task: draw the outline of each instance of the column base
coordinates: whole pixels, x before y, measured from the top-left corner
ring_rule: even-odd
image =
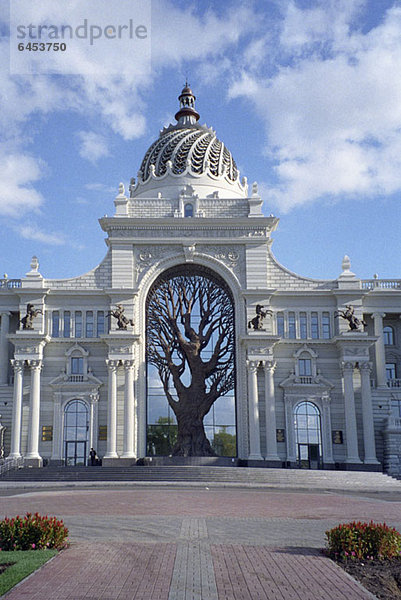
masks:
[[[136,456],[134,452],[122,452],[124,453],[120,455],[121,460],[122,459],[136,459]]]
[[[248,460],[252,460],[263,461],[263,457],[259,454],[249,454],[248,456]]]
[[[378,465],[380,464],[378,460],[375,458],[368,458],[363,460],[364,464],[373,465]]]
[[[20,459],[22,455],[19,453],[10,453],[6,458],[5,460],[8,461],[18,459]]]
[[[117,456],[113,457],[108,456],[104,456],[102,459],[102,467],[107,467],[118,466],[120,463],[120,459],[117,454]]]
[[[281,463],[281,460],[278,455],[273,455],[273,454],[271,455],[266,455],[264,458],[265,461],[280,461]]]
[[[358,458],[360,457],[349,457],[351,458],[347,458],[345,462],[347,463],[345,464],[362,464],[362,461]]]
[[[25,456],[24,459],[24,467],[43,467],[43,459],[39,455],[37,456],[31,456],[33,457]]]

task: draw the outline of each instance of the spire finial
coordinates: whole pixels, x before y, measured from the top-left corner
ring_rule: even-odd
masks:
[[[189,86],[188,82],[186,77],[185,85],[179,97],[178,97],[180,104],[180,110],[176,113],[175,117],[179,124],[184,125],[193,125],[199,120],[200,116],[195,108],[195,102],[196,98]]]

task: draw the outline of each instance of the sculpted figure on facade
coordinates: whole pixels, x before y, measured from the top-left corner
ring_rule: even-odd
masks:
[[[248,327],[249,329],[253,328],[255,330],[262,330],[263,328],[263,321],[269,313],[269,311],[267,310],[262,310],[265,308],[260,304],[256,305],[256,316],[248,322]]]
[[[37,315],[42,314],[43,314],[41,309],[35,309],[33,304],[29,303],[27,305],[26,311],[26,315],[18,322],[22,324],[22,329],[27,330],[32,330],[33,328],[33,320]]]
[[[351,305],[347,305],[345,310],[340,310],[336,312],[335,317],[340,317],[348,321],[349,325],[349,329],[352,331],[361,331],[366,324],[365,321],[361,320],[356,317],[354,313],[354,309]]]
[[[118,304],[115,310],[109,311],[106,316],[111,316],[117,319],[117,326],[118,330],[127,330],[128,325],[134,326],[134,323],[132,319],[128,319],[124,314],[124,307],[120,304]]]

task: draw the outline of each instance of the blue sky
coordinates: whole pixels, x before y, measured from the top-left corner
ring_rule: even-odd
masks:
[[[302,275],[320,278],[338,277],[344,253],[350,255],[353,271],[361,277],[401,278],[401,74],[401,2],[389,0],[288,0],[176,2],[152,0],[151,67],[141,73],[133,56],[111,43],[106,55],[90,56],[93,73],[80,75],[11,75],[9,67],[9,2],[0,0],[2,19],[0,46],[0,177],[1,273],[20,278],[28,271],[32,254],[39,257],[41,273],[46,277],[70,277],[91,270],[107,251],[97,219],[114,211],[113,202],[120,180],[127,184],[136,174],[145,151],[163,126],[174,121],[178,95],[187,76],[196,96],[202,123],[211,125],[233,154],[242,174],[251,182],[258,181],[266,213],[280,217],[280,226],[274,234],[273,252],[286,267]],[[53,20],[64,13],[62,0],[36,0],[33,9],[44,17],[48,10]],[[127,9],[133,0],[120,0]]]

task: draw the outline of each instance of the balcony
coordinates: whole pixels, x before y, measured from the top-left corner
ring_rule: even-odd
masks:
[[[394,379],[388,379],[387,382],[387,386],[390,388],[401,388],[401,379],[396,378]]]
[[[379,289],[383,289],[388,290],[388,289],[401,290],[401,279],[390,280],[392,279],[371,279],[367,280],[361,280],[362,289],[369,290]]]
[[[0,289],[8,289],[21,288],[21,280],[19,279],[14,279],[2,278],[4,279],[0,279]]]

